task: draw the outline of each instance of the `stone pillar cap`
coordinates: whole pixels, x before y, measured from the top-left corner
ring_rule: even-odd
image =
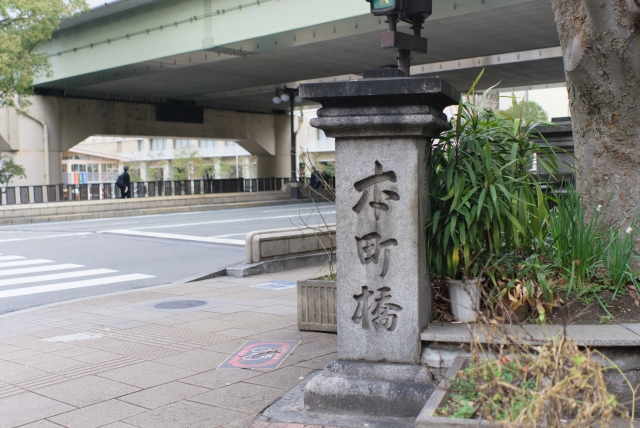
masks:
[[[460,92],[448,83],[440,78],[401,78],[363,79],[358,80],[318,83],[300,84],[300,97],[320,103],[326,108],[389,106],[406,106],[427,105],[442,111],[445,107],[458,104],[461,96]]]

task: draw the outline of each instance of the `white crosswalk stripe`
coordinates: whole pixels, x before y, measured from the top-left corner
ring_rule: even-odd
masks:
[[[6,276],[27,274],[61,270],[80,268],[86,267],[84,265],[72,264],[67,264],[54,265],[40,266],[35,266],[26,268],[10,269],[0,269],[0,276]]]
[[[139,273],[114,275],[120,271],[109,269],[84,269],[84,265],[69,263],[55,264],[54,260],[40,259],[29,259],[16,255],[0,256],[0,277],[6,277],[6,279],[0,279],[0,287],[15,287],[0,291],[0,299],[75,289],[128,282],[154,278],[154,276]],[[96,278],[73,281],[65,281],[74,278],[80,278],[94,275]],[[49,272],[67,270],[67,272]],[[20,288],[14,286],[26,285]]]
[[[152,278],[154,277],[150,275],[138,274],[130,274],[119,276],[87,280],[38,286],[0,291],[0,298],[14,297],[49,292],[81,288],[99,285],[103,285],[138,280]]]
[[[25,259],[25,257],[19,256],[0,256],[0,261],[4,261],[17,260]]]
[[[108,269],[91,269],[93,270],[76,271],[56,274],[40,275],[30,277],[12,278],[13,279],[0,280],[0,287],[5,286],[15,285],[38,282],[71,278],[75,278],[85,276],[100,275],[110,273],[116,273],[119,271]]]
[[[19,266],[22,266],[38,264],[52,263],[55,261],[43,259],[36,259],[34,260],[28,260],[16,261],[6,262],[0,263],[0,268]]]

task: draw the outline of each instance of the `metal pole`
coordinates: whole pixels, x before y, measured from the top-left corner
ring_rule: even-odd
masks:
[[[411,50],[399,49],[399,54],[397,58],[398,62],[398,69],[403,72],[405,77],[409,77],[410,75]]]
[[[300,198],[300,191],[297,174],[297,161],[296,138],[294,127],[294,103],[295,91],[287,91],[290,96],[290,116],[291,138],[291,177],[290,181],[291,189],[291,195],[292,199],[296,199]]]

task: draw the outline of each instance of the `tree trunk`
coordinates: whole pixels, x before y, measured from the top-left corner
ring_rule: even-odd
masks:
[[[605,214],[608,220],[619,221],[622,228],[626,228],[640,203],[640,0],[551,0],[564,57],[564,65],[571,109],[577,168],[577,189],[583,199],[585,211],[590,213],[593,208],[600,204],[604,206],[612,198]]]

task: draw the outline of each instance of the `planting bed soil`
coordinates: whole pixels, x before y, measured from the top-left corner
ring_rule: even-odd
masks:
[[[586,304],[582,301],[573,299],[569,302],[554,310],[545,322],[549,324],[567,324],[584,325],[618,323],[640,323],[640,301],[636,302],[635,296],[627,290],[625,294],[616,296],[615,300],[611,301],[613,293],[609,291],[602,291],[597,295],[607,307],[609,314],[605,311],[597,300],[593,299],[592,303]],[[434,282],[434,322],[451,322],[455,320],[451,312],[446,286]],[[532,315],[523,323],[539,323],[538,318]],[[485,309],[485,316],[489,313]]]
[[[640,309],[636,304],[634,298],[628,293],[620,297],[613,301],[611,299],[613,293],[607,290],[599,295],[600,299],[608,306],[608,310],[613,317],[606,313],[602,307],[597,301],[585,306],[579,301],[573,301],[554,311],[550,320],[551,323],[562,324],[564,319],[568,319],[569,324],[579,324],[583,325],[592,324],[621,323],[635,323],[640,322]]]

